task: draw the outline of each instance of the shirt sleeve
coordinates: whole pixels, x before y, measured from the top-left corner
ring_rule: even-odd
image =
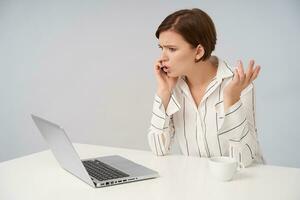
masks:
[[[174,132],[175,132],[172,115],[180,109],[180,106],[174,95],[172,93],[170,100],[168,104],[167,109],[165,109],[161,99],[158,95],[155,95],[151,120],[151,125],[149,129],[148,136],[148,142],[151,150],[155,155],[159,156],[163,156],[169,153],[172,144],[174,139]]]
[[[260,153],[257,135],[257,132],[255,118],[255,103],[254,88],[253,84],[251,84],[242,92],[240,100],[230,107],[224,114],[224,121],[222,126],[218,132],[219,137],[228,142],[228,152],[229,156],[236,158],[242,165],[246,167],[250,165],[255,160],[262,160]]]

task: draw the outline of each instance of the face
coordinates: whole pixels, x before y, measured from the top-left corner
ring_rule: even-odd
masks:
[[[171,77],[176,77],[186,75],[188,71],[191,67],[195,65],[196,52],[196,48],[192,48],[190,44],[185,41],[183,37],[179,34],[173,31],[165,31],[160,33],[159,38],[159,46],[162,50],[161,55],[162,64],[166,67],[165,72],[167,72],[168,76]]]

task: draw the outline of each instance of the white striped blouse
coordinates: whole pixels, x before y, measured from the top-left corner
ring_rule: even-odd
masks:
[[[223,91],[225,87],[233,77],[233,72],[226,62],[218,59],[218,68],[216,76],[208,86],[198,108],[196,106],[184,77],[179,78],[170,98],[167,108],[165,109],[159,96],[155,95],[150,129],[148,135],[148,141],[152,152],[159,156],[163,156],[168,154],[174,139],[177,138],[182,154],[189,156],[209,157],[218,156],[232,156],[239,160],[244,166],[248,166],[254,161],[261,163],[263,160],[257,138],[257,132],[255,118],[255,104],[254,87],[252,83],[242,92],[240,100],[233,105],[225,112],[223,102]]]

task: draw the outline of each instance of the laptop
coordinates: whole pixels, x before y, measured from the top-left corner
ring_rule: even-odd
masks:
[[[96,188],[109,186],[126,183],[148,179],[155,178],[159,176],[158,172],[136,163],[118,155],[100,157],[81,160],[74,148],[70,140],[62,127],[51,122],[34,115],[30,115],[42,135],[48,144],[51,150],[61,167],[83,181],[91,186]]]

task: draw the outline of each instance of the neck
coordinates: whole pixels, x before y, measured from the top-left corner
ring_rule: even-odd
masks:
[[[217,58],[213,56],[214,57],[211,57],[205,61],[201,61],[197,63],[195,63],[194,67],[193,65],[190,69],[186,74],[187,80],[187,84],[188,84],[190,88],[197,88],[206,87],[216,75],[217,71],[218,62]]]

